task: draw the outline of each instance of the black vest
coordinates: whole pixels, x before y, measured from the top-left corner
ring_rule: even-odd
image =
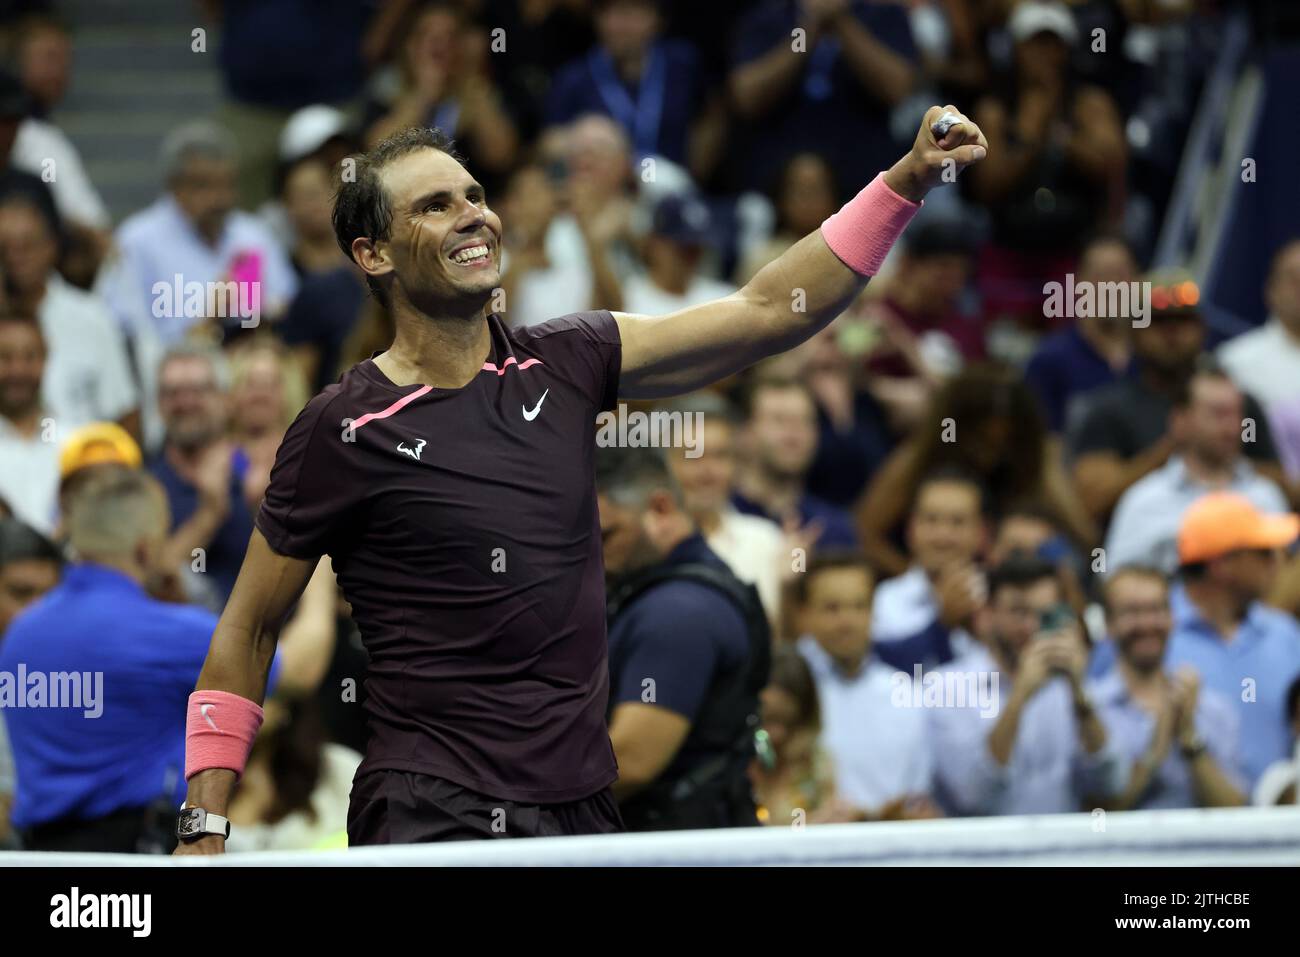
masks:
[[[670,580],[694,580],[721,592],[743,613],[750,648],[744,665],[715,675],[683,745],[711,756],[680,777],[667,774],[623,803],[620,810],[629,831],[670,830],[758,825],[748,769],[755,754],[755,734],[760,728],[759,694],[769,679],[771,642],[769,623],[754,586],[743,583],[723,567],[700,563],[655,566],[614,587],[608,599],[607,612],[611,629],[618,615],[652,587]]]

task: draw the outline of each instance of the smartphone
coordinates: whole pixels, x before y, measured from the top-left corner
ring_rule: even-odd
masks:
[[[1040,612],[1038,637],[1041,637],[1058,631],[1073,624],[1076,619],[1074,611],[1068,604],[1060,603]]]

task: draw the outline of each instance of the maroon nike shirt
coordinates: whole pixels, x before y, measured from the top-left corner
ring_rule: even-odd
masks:
[[[371,659],[366,685],[369,743],[358,776],[382,768],[435,775],[492,797],[530,803],[555,803],[587,798],[618,777],[604,718],[608,694],[604,575],[594,482],[595,416],[616,404],[622,350],[617,326],[609,311],[575,313],[529,328],[510,330],[494,315],[488,316],[491,350],[481,372],[461,390],[395,385],[368,359],[310,401],[289,429],[280,447],[256,524],[276,552],[305,560],[329,554]]]

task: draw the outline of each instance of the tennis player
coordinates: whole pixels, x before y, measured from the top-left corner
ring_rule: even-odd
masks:
[[[353,785],[347,830],[352,845],[611,832],[622,827],[609,787],[618,774],[604,719],[608,693],[604,583],[593,471],[596,415],[624,399],[651,399],[694,390],[807,340],[841,313],[875,272],[929,190],[987,154],[982,132],[952,106],[930,108],[910,151],[813,232],[728,297],[659,317],[584,311],[518,330],[487,309],[500,280],[502,225],[479,185],[437,130],[400,131],[356,160],[355,177],[341,185],[334,212],[337,239],[396,318],[396,338],[388,350],[356,365],[307,404],[282,442],[240,574],[216,630],[187,715],[187,798],[177,824],[181,855],[220,853],[230,826],[223,816],[257,730],[278,629],[323,554],[329,554],[371,659],[366,682],[369,744]]]

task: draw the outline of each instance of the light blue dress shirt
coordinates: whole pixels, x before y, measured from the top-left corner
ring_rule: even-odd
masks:
[[[1240,747],[1242,767],[1251,788],[1271,762],[1289,757],[1292,748],[1285,710],[1285,696],[1290,684],[1300,676],[1300,626],[1293,616],[1257,603],[1252,605],[1234,637],[1227,641],[1204,618],[1181,586],[1171,592],[1174,626],[1165,654],[1165,668],[1172,671],[1187,663],[1199,672],[1203,687],[1210,688],[1231,702],[1240,720]]]
[[[1235,467],[1231,483],[1224,487],[1212,487],[1191,478],[1181,456],[1174,456],[1162,467],[1152,472],[1130,487],[1119,500],[1110,524],[1105,544],[1107,568],[1112,572],[1128,564],[1150,565],[1172,575],[1178,567],[1177,536],[1185,511],[1200,498],[1214,491],[1229,491],[1241,494],[1266,513],[1281,513],[1290,511],[1285,497],[1274,481],[1257,473],[1248,460],[1241,458]]]
[[[1101,677],[1088,685],[1088,692],[1107,731],[1107,737],[1130,767],[1147,753],[1155,730],[1156,717],[1140,706],[1131,696],[1117,663]],[[1230,701],[1208,687],[1199,691],[1194,721],[1197,732],[1204,741],[1210,756],[1233,784],[1244,793],[1246,786],[1240,763],[1240,721]],[[1164,761],[1153,775],[1146,791],[1140,796],[1135,808],[1144,809],[1199,807],[1187,761],[1182,756],[1175,741]]]
[[[987,743],[1012,689],[1008,674],[999,675],[1000,700],[996,713],[982,712],[978,706],[930,708],[931,743],[935,754],[937,799],[949,815],[983,815],[1061,813],[1086,810],[1085,802],[1094,797],[1114,797],[1124,792],[1129,770],[1110,740],[1095,754],[1088,754],[1081,743],[1069,682],[1063,677],[1051,679],[1032,696],[1022,711],[1016,741],[1007,766],[996,763]],[[986,647],[978,646],[948,667],[953,670],[986,674],[1000,670]]]

